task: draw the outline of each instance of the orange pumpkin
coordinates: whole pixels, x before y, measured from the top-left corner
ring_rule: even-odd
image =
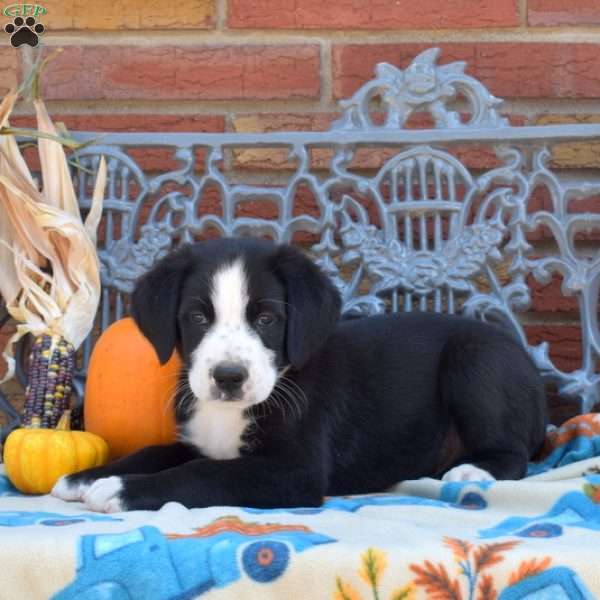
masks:
[[[181,364],[179,357],[175,351],[167,363],[161,367],[154,349],[131,318],[124,318],[114,323],[103,332],[95,345],[90,359],[86,384],[84,409],[85,429],[100,436],[108,443],[111,460],[131,453],[146,446],[154,444],[166,444],[175,441],[176,431],[173,407],[173,400]]]

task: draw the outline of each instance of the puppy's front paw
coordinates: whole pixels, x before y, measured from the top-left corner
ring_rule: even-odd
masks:
[[[56,483],[50,493],[53,496],[66,501],[80,501],[83,499],[84,495],[93,482],[79,479],[76,475],[70,475],[66,476],[62,476]]]
[[[121,496],[121,493],[124,487],[122,478],[117,476],[110,476],[110,477],[98,479],[85,492],[83,496],[83,501],[89,509],[99,512],[109,513],[120,512],[127,510]]]
[[[444,474],[442,481],[450,482],[465,481],[495,481],[495,478],[490,473],[471,464],[464,464],[453,468]]]

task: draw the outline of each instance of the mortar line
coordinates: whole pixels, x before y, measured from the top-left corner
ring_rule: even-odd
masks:
[[[227,18],[228,0],[217,0],[216,5],[215,22],[215,26],[217,30],[222,32],[227,29]]]
[[[519,16],[520,23],[522,28],[528,28],[528,0],[519,0],[518,6]]]
[[[334,31],[321,29],[317,30],[218,30],[214,29],[204,30],[175,29],[171,30],[101,31],[97,30],[49,32],[44,41],[46,46],[82,46],[115,44],[139,46],[160,45],[200,45],[210,43],[214,45],[228,45],[317,44],[325,35],[331,44],[413,44],[434,45],[438,43],[570,43],[600,44],[600,26],[565,27],[522,27],[502,29],[440,30]]]

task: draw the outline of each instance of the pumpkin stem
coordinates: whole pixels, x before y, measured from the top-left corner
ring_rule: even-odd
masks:
[[[63,431],[69,431],[70,429],[71,414],[71,410],[67,408],[63,413],[55,429]]]

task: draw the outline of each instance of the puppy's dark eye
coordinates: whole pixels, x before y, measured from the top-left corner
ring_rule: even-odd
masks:
[[[265,312],[259,314],[255,321],[258,326],[262,327],[266,327],[274,323],[275,319],[274,315],[271,313]]]
[[[209,320],[205,314],[201,312],[194,312],[190,313],[189,317],[192,322],[196,324],[205,326],[209,324]]]

